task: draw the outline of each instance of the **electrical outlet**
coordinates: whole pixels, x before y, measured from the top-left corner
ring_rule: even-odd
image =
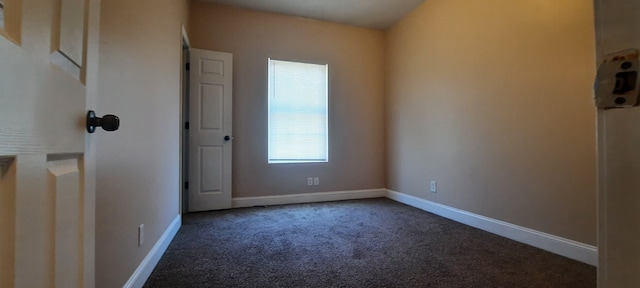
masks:
[[[437,193],[437,182],[432,180],[431,182],[430,180],[430,192],[435,193]]]
[[[141,247],[144,242],[144,224],[141,224],[138,228],[138,247]]]
[[[313,180],[313,184],[316,186],[320,185],[319,184],[319,177],[315,177]]]
[[[314,183],[314,179],[312,177],[308,177],[307,181],[307,185],[310,186],[312,186]]]

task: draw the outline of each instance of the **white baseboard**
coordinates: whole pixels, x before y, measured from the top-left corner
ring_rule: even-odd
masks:
[[[465,211],[395,191],[388,190],[387,197],[391,199],[420,209],[485,231],[489,232],[557,254],[572,259],[595,266],[598,264],[598,255],[596,247],[575,241],[516,225]]]
[[[124,284],[123,288],[139,288],[143,286],[171,242],[181,226],[181,215],[177,215],[169,226],[165,231],[146,256],[131,276],[128,281]]]
[[[378,189],[356,190],[345,191],[323,192],[283,195],[255,197],[237,197],[232,199],[232,207],[235,208],[259,206],[279,205],[290,204],[307,203],[333,201],[371,198],[386,197],[387,195],[387,190],[383,188]]]

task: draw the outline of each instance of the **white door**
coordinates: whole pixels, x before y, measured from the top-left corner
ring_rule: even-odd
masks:
[[[8,21],[0,34],[0,287],[94,287],[94,208],[93,155],[85,153],[85,147],[92,147],[83,124],[87,109],[87,97],[95,79],[98,21],[94,16],[99,15],[99,5],[94,1],[69,1],[37,0],[29,1],[1,0],[4,5],[3,13],[16,13],[1,17]],[[83,85],[85,79],[89,86]]]
[[[232,55],[228,53],[217,52],[197,49],[190,49],[189,131],[189,212],[223,209],[231,208],[231,196],[232,135]]]

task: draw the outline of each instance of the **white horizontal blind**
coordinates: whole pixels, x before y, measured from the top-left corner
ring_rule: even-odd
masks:
[[[328,162],[328,65],[323,65],[283,61],[269,59],[268,84],[268,163]]]

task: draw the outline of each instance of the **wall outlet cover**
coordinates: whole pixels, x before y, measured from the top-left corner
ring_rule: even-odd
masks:
[[[141,247],[144,242],[144,224],[141,224],[138,228],[138,247]]]

